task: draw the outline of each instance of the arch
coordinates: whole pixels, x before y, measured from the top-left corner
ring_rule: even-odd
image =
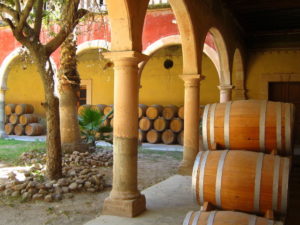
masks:
[[[227,47],[225,43],[224,39],[221,33],[217,28],[213,27],[211,28],[210,28],[208,32],[212,34],[217,49],[219,61],[220,62],[219,71],[218,71],[220,75],[220,86],[227,85],[231,85],[231,79],[229,65],[229,59]]]
[[[244,83],[245,77],[243,60],[241,52],[239,48],[236,48],[235,52],[234,53],[232,71],[232,80],[234,86],[235,86],[233,98],[237,100],[244,99],[245,99],[245,88]]]
[[[94,40],[85,42],[78,45],[76,53],[77,55],[84,51],[91,49],[96,49],[101,48],[109,50],[111,49],[111,43],[109,41],[101,39],[102,40]]]

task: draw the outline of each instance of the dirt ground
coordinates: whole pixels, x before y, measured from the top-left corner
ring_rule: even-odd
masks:
[[[104,200],[109,194],[111,188],[106,188],[105,192],[97,193],[76,193],[72,199],[63,199],[62,201],[50,203],[40,201],[27,203],[22,203],[18,200],[6,199],[0,199],[0,225],[77,225],[81,225],[88,221],[93,219],[101,214],[102,206]],[[179,164],[181,156],[181,152],[167,154],[161,153],[151,153],[140,153],[139,156],[138,166],[139,170],[138,179],[139,189],[142,190],[159,182],[175,174]],[[111,185],[112,179],[112,168],[103,168],[103,172],[106,177],[106,183]]]

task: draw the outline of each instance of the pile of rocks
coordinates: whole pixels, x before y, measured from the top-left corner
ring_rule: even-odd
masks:
[[[58,201],[64,198],[72,198],[74,192],[100,192],[106,187],[104,177],[101,173],[101,166],[112,166],[112,151],[102,151],[97,153],[84,153],[74,152],[71,154],[65,154],[63,158],[63,178],[56,180],[46,180],[44,175],[45,169],[45,165],[37,163],[27,171],[17,171],[24,174],[25,179],[21,181],[16,178],[16,174],[12,172],[9,175],[7,183],[0,185],[0,194],[9,197],[20,197],[23,201],[36,200],[43,200],[49,202],[54,201]],[[42,153],[31,152],[32,154],[30,152],[22,155],[22,159],[32,162],[32,158],[38,161],[44,161],[46,156]],[[33,158],[32,155],[40,158]]]

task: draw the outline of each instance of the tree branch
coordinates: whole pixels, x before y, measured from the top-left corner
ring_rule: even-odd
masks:
[[[19,13],[21,13],[21,8],[20,1],[19,0],[15,0],[16,7],[16,11]]]
[[[3,16],[3,13],[6,13],[10,15],[14,19],[16,23],[19,21],[19,16],[17,12],[18,11],[16,11],[12,8],[1,3],[0,4],[0,12]]]
[[[41,31],[43,15],[43,7],[44,1],[42,0],[38,0],[36,7],[35,6],[36,14],[35,12],[36,16],[34,26],[35,39],[38,40],[39,40],[40,33]]]
[[[26,22],[27,24],[27,19],[33,7],[35,0],[28,0],[26,5],[24,9],[21,13],[20,20],[17,26],[16,30],[17,32],[21,32],[23,29]]]

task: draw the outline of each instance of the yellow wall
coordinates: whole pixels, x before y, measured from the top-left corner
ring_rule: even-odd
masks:
[[[299,82],[300,80],[300,50],[267,50],[269,51],[257,52],[252,52],[249,57],[247,73],[246,80],[246,89],[248,89],[247,96],[252,99],[260,99],[262,98],[260,94],[262,90],[261,89],[261,76],[270,76],[274,74],[299,74]]]
[[[41,106],[41,102],[44,102],[44,91],[41,79],[39,74],[38,74],[36,66],[32,64],[27,64],[19,59],[15,59],[10,65],[8,72],[7,85],[7,89],[5,99],[6,103],[10,103],[21,104],[21,103],[32,104],[34,107],[34,113],[41,115],[45,114],[44,108]]]
[[[160,104],[165,105],[169,104],[182,105],[184,101],[184,84],[178,75],[182,74],[182,55],[180,46],[171,46],[159,50],[153,54],[145,66],[142,74],[141,83],[142,87],[140,90],[140,103],[151,105],[152,104]],[[217,87],[219,83],[217,72],[211,60],[204,54],[202,73],[206,76],[205,80],[201,82],[200,93],[200,98],[201,104],[205,104],[219,101],[219,91]],[[171,59],[174,63],[173,67],[169,69],[164,68],[164,61],[167,59]]]

